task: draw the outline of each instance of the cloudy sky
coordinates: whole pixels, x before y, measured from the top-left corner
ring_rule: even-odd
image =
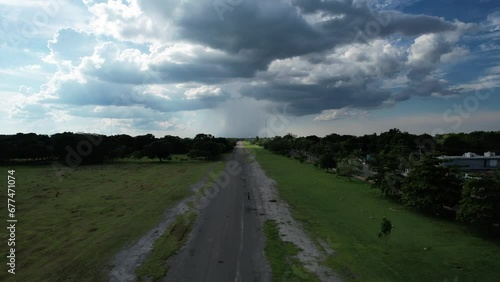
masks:
[[[290,132],[300,135],[338,133],[361,135],[396,128],[415,133],[467,132],[477,130],[500,130],[500,4],[494,0],[234,0],[112,0],[106,1],[34,0],[0,1],[0,100],[0,134],[31,132],[50,134],[64,131],[135,135],[149,133],[159,136],[170,134],[188,137],[202,132],[225,136],[283,135]]]

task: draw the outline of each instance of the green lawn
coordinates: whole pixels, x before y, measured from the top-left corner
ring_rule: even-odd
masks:
[[[80,167],[60,183],[51,166],[33,166],[1,167],[5,176],[8,169],[15,169],[16,185],[17,224],[16,251],[16,277],[6,273],[6,256],[2,255],[1,264],[0,281],[107,281],[108,264],[113,255],[122,248],[145,233],[163,218],[165,209],[192,193],[187,188],[205,175],[214,164],[206,162],[176,161],[162,163],[141,161],[128,163],[123,161],[113,164]],[[7,231],[3,231],[0,235],[6,252]],[[0,196],[0,201],[6,204],[7,188]],[[6,220],[6,210],[2,203],[2,213]]]
[[[291,206],[293,214],[316,239],[321,237],[337,254],[327,259],[326,263],[347,280],[368,281],[500,281],[500,245],[477,236],[465,227],[454,223],[424,216],[408,209],[397,203],[385,199],[378,190],[371,189],[369,185],[358,180],[349,181],[316,169],[311,164],[304,164],[253,146],[251,150],[268,175],[277,181],[280,194]],[[394,225],[389,242],[388,252],[386,255],[383,241],[377,237],[381,221],[385,215]]]

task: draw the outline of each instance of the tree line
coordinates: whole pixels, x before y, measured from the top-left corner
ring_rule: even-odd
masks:
[[[207,134],[199,134],[192,138],[181,138],[177,136],[166,135],[160,139],[151,134],[141,135],[133,137],[125,134],[108,136],[96,134],[64,132],[51,135],[47,135],[31,133],[26,134],[20,133],[13,135],[0,135],[0,162],[17,161],[36,163],[45,163],[57,160],[64,163],[93,164],[98,164],[120,158],[138,158],[147,157],[161,161],[168,160],[175,154],[185,154],[192,159],[215,160],[222,154],[230,151],[234,148],[236,140],[218,137]]]
[[[301,162],[309,162],[319,168],[336,171],[338,175],[350,177],[357,175],[370,176],[366,179],[371,182],[371,186],[380,190],[386,196],[396,200],[407,206],[428,214],[448,217],[466,223],[473,224],[489,228],[500,225],[500,172],[483,173],[470,177],[464,177],[465,173],[457,168],[444,166],[442,160],[436,157],[440,155],[460,155],[469,151],[479,153],[489,151],[500,152],[500,132],[477,132],[431,136],[427,134],[415,135],[394,128],[384,133],[359,136],[332,134],[321,137],[313,136],[299,137],[289,134],[272,138],[256,138],[251,141],[275,153],[296,159]]]

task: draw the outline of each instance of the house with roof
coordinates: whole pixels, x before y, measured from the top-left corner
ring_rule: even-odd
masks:
[[[452,166],[456,166],[464,170],[489,170],[500,169],[500,156],[498,156],[493,152],[486,152],[482,155],[476,154],[471,152],[467,152],[461,156],[440,156],[439,159],[445,160],[444,165],[448,167]]]

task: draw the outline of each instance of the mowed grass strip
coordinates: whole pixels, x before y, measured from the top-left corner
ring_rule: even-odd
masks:
[[[277,181],[280,194],[289,204],[292,209],[293,214],[316,239],[323,239],[336,253],[327,259],[326,263],[347,280],[358,281],[500,281],[500,245],[479,236],[465,227],[452,222],[424,216],[406,208],[398,203],[385,199],[382,194],[365,183],[358,180],[349,181],[313,167],[285,157],[277,155],[263,149],[254,147],[252,149],[261,165],[268,175]],[[394,225],[388,244],[388,254],[385,253],[384,241],[378,238],[381,220],[385,215]]]
[[[309,273],[295,256],[301,250],[296,246],[289,242],[285,242],[281,240],[276,222],[269,220],[264,223],[264,233],[266,238],[265,249],[265,254],[271,266],[273,281],[319,281],[313,274]]]
[[[175,222],[168,229],[155,243],[151,253],[147,259],[136,271],[137,276],[140,281],[160,281],[168,272],[167,260],[179,250],[185,243],[192,228],[193,223],[196,218],[196,213],[189,211],[178,216]]]
[[[19,221],[16,226],[16,276],[12,276],[5,271],[0,272],[0,281],[107,281],[107,273],[110,269],[108,264],[114,254],[145,233],[162,219],[166,209],[190,194],[189,186],[202,178],[214,163],[202,162],[174,162],[159,162],[124,163],[93,166],[80,166],[60,183],[51,166],[34,166],[2,167],[3,171],[16,169],[16,216]],[[1,232],[1,241],[6,242],[8,236],[7,232]],[[0,201],[6,202],[6,192],[0,195]],[[1,263],[6,267],[6,257],[2,255]]]

